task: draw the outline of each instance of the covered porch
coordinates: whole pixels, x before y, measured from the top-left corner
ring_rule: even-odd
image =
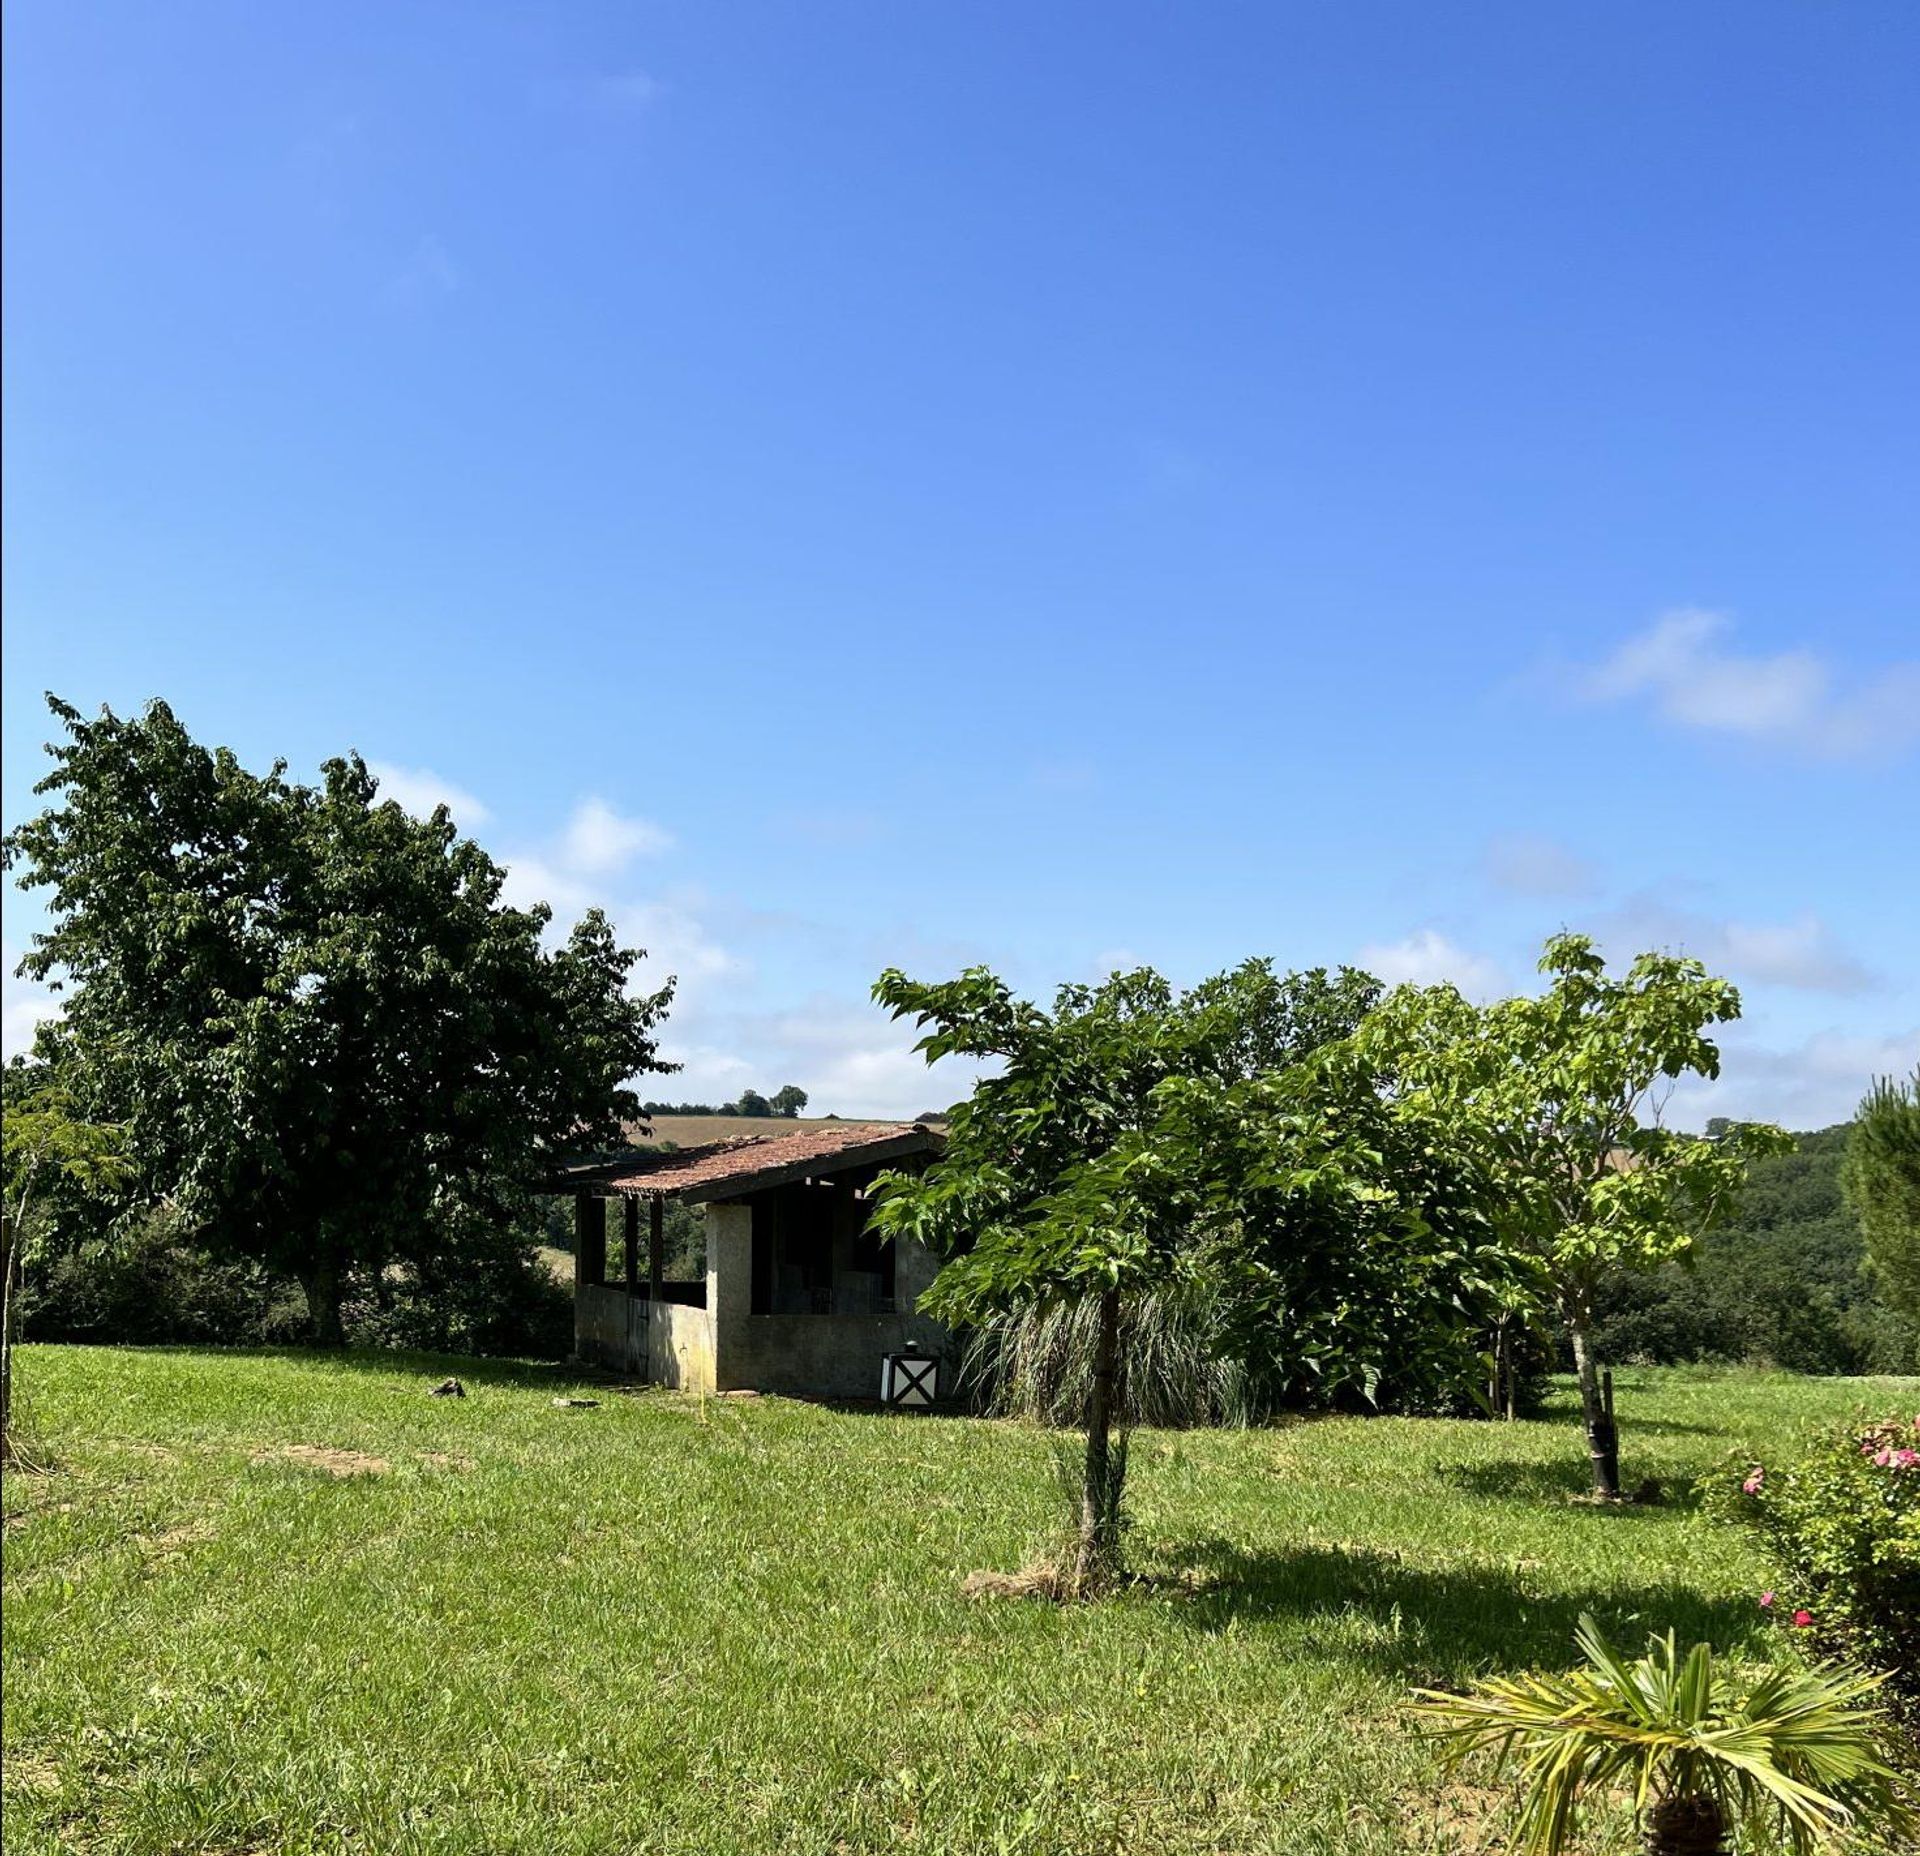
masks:
[[[947,1332],[914,1309],[938,1267],[923,1247],[909,1241],[880,1242],[867,1233],[872,1187],[882,1170],[923,1164],[940,1150],[941,1135],[922,1124],[851,1124],[845,1128],[739,1140],[676,1153],[642,1154],[574,1172],[567,1182],[575,1194],[576,1349],[582,1358],[671,1387],[714,1392],[746,1390],[826,1397],[874,1397],[884,1355],[914,1346],[935,1354],[946,1350]],[[691,1279],[670,1274],[666,1238],[667,1207],[698,1207],[705,1226],[704,1275]]]

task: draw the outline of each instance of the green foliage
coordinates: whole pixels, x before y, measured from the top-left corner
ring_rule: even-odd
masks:
[[[1020,1000],[984,968],[944,984],[920,985],[891,970],[874,987],[880,1003],[928,1028],[917,1046],[931,1060],[956,1052],[998,1059],[1001,1065],[952,1116],[944,1154],[923,1172],[886,1176],[873,1221],[880,1236],[916,1238],[947,1259],[921,1307],[959,1328],[1023,1309],[1094,1303],[1079,1551],[1069,1589],[1086,1596],[1118,1574],[1126,1449],[1110,1445],[1111,1426],[1127,1422],[1129,1361],[1121,1350],[1129,1302],[1205,1281],[1238,1200],[1209,1170],[1220,1157],[1195,1135],[1195,1118],[1259,1114],[1250,1098],[1229,1109],[1224,1101],[1315,1048],[1330,1030],[1349,1030],[1377,994],[1375,981],[1350,971],[1276,976],[1268,962],[1252,961],[1181,996],[1150,969],[1114,975],[1100,985],[1062,987],[1050,1012]],[[1286,1340],[1318,1367],[1327,1336],[1289,1333]],[[1333,1169],[1322,1168],[1331,1199]]]
[[[1920,1732],[1920,1414],[1836,1427],[1785,1460],[1756,1460],[1724,1479],[1717,1504],[1722,1514],[1756,1530],[1776,1569],[1770,1608],[1779,1616],[1803,1619],[1810,1636],[1825,1649],[1887,1672],[1910,1724]]]
[[[1920,1067],[1902,1084],[1889,1077],[1877,1079],[1861,1104],[1846,1153],[1842,1181],[1847,1202],[1859,1220],[1871,1265],[1886,1300],[1920,1329]]]
[[[134,1175],[131,1206],[167,1202],[216,1255],[256,1259],[303,1282],[320,1339],[338,1339],[345,1293],[397,1264],[429,1271],[449,1229],[501,1233],[529,1222],[529,1195],[554,1159],[611,1145],[638,1106],[624,1079],[661,1067],[652,1032],[671,995],[628,990],[639,952],[618,947],[604,916],[590,911],[557,948],[543,945],[550,911],[505,906],[500,866],[456,832],[444,807],[423,822],[378,797],[376,781],[356,755],[326,763],[318,788],[246,771],[229,751],[202,749],[159,702],[129,721],[105,711],[93,722],[54,702],[66,734],[38,791],[59,801],[8,836],[5,855],[25,885],[49,887],[53,928],[36,938],[21,969],[66,991],[64,1017],[41,1031],[41,1047],[89,1118],[122,1125]]]
[[[1377,993],[1377,983],[1350,970],[1277,976],[1267,962],[1253,961],[1181,995],[1150,969],[1114,975],[1098,986],[1062,986],[1050,1012],[1018,999],[986,969],[972,969],[950,983],[921,985],[891,970],[874,987],[879,1002],[929,1028],[916,1046],[932,1061],[952,1053],[997,1059],[1003,1067],[951,1115],[945,1155],[923,1173],[890,1177],[875,1216],[881,1232],[912,1236],[950,1260],[926,1302],[930,1312],[961,1325],[1024,1301],[1151,1290],[1191,1267],[1190,1209],[1145,1186],[1156,1168],[1145,1137],[1168,1108],[1159,1088],[1174,1079],[1221,1090],[1285,1067],[1356,1024]]]
[[[1791,1151],[1754,1158],[1725,1222],[1703,1234],[1691,1255],[1642,1272],[1620,1273],[1597,1292],[1593,1344],[1601,1357],[1673,1365],[1698,1360],[1771,1364],[1806,1373],[1864,1374],[1910,1372],[1920,1368],[1920,1324],[1885,1304],[1867,1270],[1860,1228],[1842,1200],[1840,1171],[1850,1129],[1846,1125],[1794,1136]]]
[[[96,1194],[116,1187],[128,1171],[122,1128],[87,1119],[77,1108],[65,1079],[45,1064],[18,1059],[6,1067],[0,1110],[0,1337],[0,1459],[10,1464],[20,1459],[23,1449],[17,1436],[14,1363],[21,1289],[29,1265],[42,1253],[53,1207],[64,1197]]]
[[[249,1259],[212,1257],[185,1237],[169,1215],[160,1211],[120,1222],[111,1241],[70,1236],[72,1225],[54,1228],[42,1261],[21,1291],[20,1333],[28,1340],[102,1343],[246,1345],[296,1340],[308,1329],[305,1307],[297,1287]]]
[[[1586,1317],[1596,1287],[1617,1269],[1649,1265],[1688,1251],[1699,1231],[1726,1214],[1750,1158],[1787,1146],[1779,1130],[1756,1124],[1729,1124],[1718,1138],[1686,1137],[1652,1120],[1659,1086],[1687,1074],[1717,1077],[1720,1057],[1708,1029],[1740,1016],[1738,991],[1691,959],[1651,952],[1638,956],[1624,977],[1611,977],[1589,938],[1566,933],[1548,940],[1539,965],[1550,981],[1546,991],[1476,1008],[1449,985],[1398,988],[1370,1018],[1361,1042],[1395,1072],[1415,1099],[1455,1121],[1460,1141],[1474,1145],[1499,1170],[1510,1234],[1539,1256],[1568,1315]]]
[[[1760,1839],[1784,1838],[1795,1852],[1810,1851],[1836,1831],[1857,1823],[1893,1832],[1911,1821],[1898,1775],[1883,1756],[1882,1716],[1870,1703],[1878,1679],[1847,1671],[1781,1664],[1749,1677],[1736,1672],[1703,1641],[1681,1656],[1673,1631],[1651,1639],[1647,1654],[1629,1663],[1588,1615],[1575,1633],[1586,1664],[1564,1674],[1485,1678],[1465,1697],[1424,1690],[1421,1711],[1460,1753],[1490,1747],[1502,1766],[1517,1757],[1525,1790],[1517,1827],[1521,1856],[1559,1856],[1572,1845],[1582,1798],[1616,1785],[1631,1788],[1636,1814],[1648,1824],[1651,1854],[1719,1851],[1720,1833],[1738,1823]]]
[[[1638,956],[1624,976],[1611,976],[1589,937],[1564,933],[1548,940],[1538,966],[1550,978],[1545,992],[1474,1007],[1450,985],[1399,988],[1368,1018],[1359,1046],[1396,1077],[1408,1107],[1429,1117],[1496,1182],[1503,1240],[1535,1262],[1572,1340],[1597,1492],[1619,1494],[1619,1471],[1612,1419],[1606,1412],[1590,1336],[1599,1294],[1610,1278],[1686,1254],[1700,1233],[1726,1215],[1753,1157],[1783,1149],[1787,1138],[1771,1126],[1730,1124],[1714,1138],[1688,1137],[1658,1122],[1659,1088],[1686,1074],[1717,1076],[1720,1056],[1707,1031],[1740,1015],[1739,993],[1691,959],[1651,952]]]
[[[795,1085],[789,1084],[780,1088],[771,1099],[771,1108],[776,1115],[787,1118],[797,1118],[806,1107],[809,1099],[807,1092]]]

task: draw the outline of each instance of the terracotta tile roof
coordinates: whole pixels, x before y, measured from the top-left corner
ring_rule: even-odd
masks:
[[[677,1198],[690,1203],[732,1197],[769,1186],[940,1151],[945,1138],[923,1123],[851,1123],[844,1126],[777,1135],[740,1137],[672,1152],[639,1154],[570,1171],[565,1182],[567,1189],[625,1196]]]

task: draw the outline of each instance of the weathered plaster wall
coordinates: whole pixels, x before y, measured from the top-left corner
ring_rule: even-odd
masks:
[[[648,1381],[688,1391],[715,1390],[713,1326],[707,1309],[628,1295],[622,1288],[588,1284],[576,1284],[576,1350],[581,1358],[615,1371],[645,1376]]]

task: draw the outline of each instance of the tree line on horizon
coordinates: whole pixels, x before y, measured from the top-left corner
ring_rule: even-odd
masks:
[[[806,1110],[810,1098],[807,1091],[789,1082],[768,1096],[750,1088],[743,1090],[737,1099],[716,1105],[696,1102],[643,1101],[640,1105],[641,1116],[730,1116],[755,1119],[773,1118],[796,1119]]]

